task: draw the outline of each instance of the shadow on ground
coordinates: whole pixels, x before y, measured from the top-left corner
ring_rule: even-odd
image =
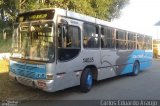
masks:
[[[0,100],[12,99],[17,100],[63,100],[67,99],[68,96],[75,95],[86,95],[86,94],[81,92],[79,88],[81,88],[78,86],[74,87],[59,91],[52,93],[45,92],[38,89],[33,88],[25,86],[14,81],[10,81],[9,79],[8,72],[4,73],[0,73]],[[103,86],[107,84],[108,85],[112,83],[115,83],[115,81],[123,80],[128,78],[132,78],[132,76],[128,75],[121,75],[123,76],[119,76],[107,79],[101,81],[95,82],[93,88],[91,89],[96,89],[98,87]],[[142,72],[139,74],[142,75],[146,73]]]

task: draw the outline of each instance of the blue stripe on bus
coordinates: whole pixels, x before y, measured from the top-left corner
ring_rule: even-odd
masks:
[[[149,68],[152,64],[152,60],[153,54],[151,50],[147,51],[148,50],[144,51],[146,50],[135,50],[130,54],[132,55],[128,56],[128,60],[127,63],[133,63],[133,64],[129,64],[124,67],[121,73],[122,76],[122,74],[131,73],[132,72],[134,62],[136,61],[134,60],[138,60],[140,63],[140,70],[143,70]]]
[[[11,64],[10,69],[10,71],[18,75],[34,79],[45,79],[46,77],[46,69],[44,65],[32,65],[21,63],[12,63],[11,61],[10,66]]]
[[[34,79],[46,79],[46,70],[45,65],[39,65],[40,66],[45,68],[36,67],[39,66],[37,65],[33,65],[21,63],[12,63],[11,61],[10,65],[11,63],[10,71],[11,71],[16,74],[21,76],[28,77]],[[118,70],[122,72],[119,74],[123,75],[121,74],[131,73],[133,68],[133,64],[128,64],[127,66],[127,63],[134,63],[136,59],[137,60],[140,62],[140,70],[143,70],[151,66],[152,64],[152,55],[153,57],[152,51],[138,50],[134,50],[128,57],[128,62],[127,60],[126,65],[122,70]]]

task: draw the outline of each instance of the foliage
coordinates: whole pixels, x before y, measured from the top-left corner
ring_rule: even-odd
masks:
[[[4,52],[3,50],[7,51],[5,52],[9,51],[9,48],[11,46],[11,36],[8,36],[9,35],[13,35],[11,34],[12,30],[12,27],[15,19],[18,13],[35,9],[46,8],[56,8],[54,7],[62,8],[70,10],[84,14],[92,16],[110,21],[111,19],[118,18],[120,15],[120,10],[130,1],[128,0],[0,0],[0,48],[1,46],[0,52]],[[3,39],[2,34],[3,36],[5,35],[4,32],[7,32],[7,38],[6,40],[1,40]],[[8,49],[4,49],[7,48],[8,48]]]
[[[15,19],[17,11],[16,3],[15,0],[0,0],[0,32],[3,32],[5,30],[10,30],[12,27],[12,25]]]
[[[7,28],[7,29],[11,29],[13,25],[15,18],[19,12],[22,12],[35,9],[46,8],[51,8],[57,7],[66,9],[78,12],[84,14],[92,16],[110,21],[111,19],[118,18],[120,15],[120,10],[130,1],[128,0],[0,0],[0,31],[1,31]]]
[[[0,53],[4,53],[5,52],[6,53],[11,51],[12,36],[11,38],[11,36],[7,36],[7,39],[5,40],[4,41],[2,36],[0,36]],[[8,33],[8,35],[9,35],[9,34]]]
[[[55,7],[66,8],[64,9],[68,8],[70,10],[74,11],[88,15],[90,15],[101,19],[110,20],[114,18],[118,18],[120,15],[120,10],[130,1],[128,0],[45,0],[48,1],[44,3],[44,6],[49,7]]]
[[[3,10],[5,10],[7,14],[8,12],[9,19],[14,20],[16,15],[17,15],[17,12],[21,12],[35,9],[44,8],[52,7],[52,8],[56,7],[68,9],[74,11],[88,15],[89,15],[102,19],[109,20],[114,18],[118,18],[120,15],[120,10],[130,1],[128,0],[0,0],[0,1],[2,5],[0,7],[3,7]]]

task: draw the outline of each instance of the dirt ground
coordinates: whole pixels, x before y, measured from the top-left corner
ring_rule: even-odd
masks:
[[[38,95],[40,91],[36,89],[31,88],[21,85],[18,83],[14,81],[9,80],[9,74],[8,76],[9,66],[9,61],[7,60],[0,60],[0,100],[14,99],[15,100],[23,100],[30,99],[32,97],[33,100],[33,97]]]
[[[41,91],[42,94],[42,91],[28,87],[22,85],[14,81],[9,80],[8,72],[4,73],[0,73],[0,100],[6,100],[10,99],[19,100],[27,100],[34,99],[34,97],[38,96]]]

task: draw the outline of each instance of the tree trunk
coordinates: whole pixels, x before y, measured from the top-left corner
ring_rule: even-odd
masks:
[[[6,40],[6,32],[3,28],[3,40]]]

